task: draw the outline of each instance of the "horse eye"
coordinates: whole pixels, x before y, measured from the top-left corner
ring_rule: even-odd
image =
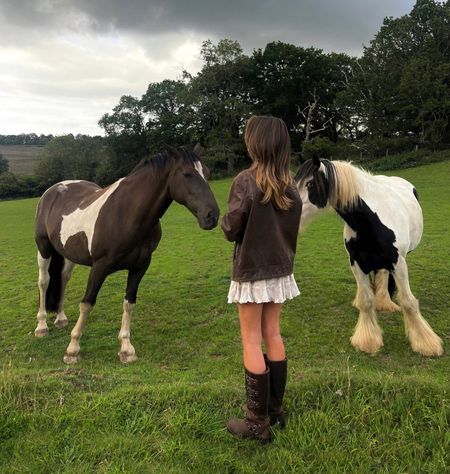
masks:
[[[186,177],[193,177],[193,173],[191,172],[183,172],[183,176]]]
[[[309,188],[313,186],[314,184],[312,180],[310,181],[306,184],[307,188]]]

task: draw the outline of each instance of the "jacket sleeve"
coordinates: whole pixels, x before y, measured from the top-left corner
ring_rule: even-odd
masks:
[[[247,191],[247,182],[238,178],[233,181],[228,198],[228,212],[222,217],[221,227],[227,240],[238,243],[242,242],[246,227],[249,213],[251,206],[251,197]]]

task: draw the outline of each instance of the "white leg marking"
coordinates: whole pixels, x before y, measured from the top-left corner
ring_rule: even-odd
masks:
[[[64,362],[67,364],[73,364],[79,362],[79,356],[80,346],[79,341],[82,335],[85,323],[88,316],[92,309],[92,306],[88,303],[80,303],[80,314],[76,324],[73,329],[71,333],[71,340],[66,350],[64,357]]]
[[[204,175],[202,165],[200,161],[194,161],[194,166],[196,170],[205,181],[206,181],[206,179]]]
[[[38,285],[39,289],[39,310],[37,316],[38,323],[35,332],[35,336],[40,337],[47,336],[49,333],[48,327],[46,321],[46,309],[45,305],[46,293],[49,283],[50,277],[48,272],[50,264],[51,258],[47,259],[43,258],[38,250],[37,258],[39,269]]]
[[[375,353],[383,346],[382,331],[378,324],[375,309],[375,296],[371,286],[369,276],[364,274],[356,262],[351,267],[355,277],[357,285],[357,292],[354,304],[360,311],[359,318],[352,337],[350,339],[352,345],[356,348],[364,352],[371,353]]]
[[[123,305],[123,312],[121,328],[118,338],[121,343],[121,348],[118,354],[121,362],[124,363],[128,363],[136,361],[137,357],[135,353],[135,350],[130,341],[130,326],[132,314],[135,304],[131,304],[125,298]]]
[[[405,329],[406,334],[409,339],[413,351],[429,357],[434,356],[441,356],[443,353],[443,343],[440,337],[436,335],[432,328],[425,319],[421,315],[418,302],[410,290],[407,265],[404,257],[400,256],[398,261],[395,267],[394,276],[398,290],[398,294],[404,317]]]
[[[388,288],[389,272],[384,269],[378,271],[375,275],[375,287],[376,309],[383,312],[396,312],[401,310],[399,306],[393,302],[389,294]]]
[[[69,215],[63,215],[63,219],[61,224],[60,239],[63,246],[64,246],[70,237],[80,232],[84,232],[87,238],[89,254],[91,254],[92,243],[95,226],[99,213],[101,209],[108,199],[118,187],[121,182],[124,178],[121,179],[112,184],[98,199],[84,209],[77,209]]]
[[[61,298],[57,313],[56,318],[54,322],[55,326],[61,329],[66,326],[67,326],[68,322],[67,316],[65,315],[64,308],[64,300],[65,292],[67,284],[70,279],[75,264],[69,260],[65,259],[64,267],[63,268],[61,278],[62,278],[61,285]]]

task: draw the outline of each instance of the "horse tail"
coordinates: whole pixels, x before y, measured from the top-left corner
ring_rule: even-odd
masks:
[[[50,278],[48,286],[46,293],[46,310],[54,312],[58,310],[61,301],[62,293],[62,272],[64,265],[64,257],[57,252],[54,248],[52,248],[51,259],[48,272]]]
[[[395,293],[397,288],[396,285],[395,280],[392,274],[390,273],[389,272],[388,283],[388,291],[391,298],[393,297]]]

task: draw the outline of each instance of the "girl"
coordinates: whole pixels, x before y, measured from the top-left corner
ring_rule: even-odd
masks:
[[[285,424],[282,403],[286,383],[287,365],[284,344],[280,334],[279,323],[282,303],[300,294],[293,276],[293,268],[302,204],[289,172],[291,151],[289,134],[285,123],[280,119],[268,116],[253,116],[247,122],[245,132],[245,143],[253,163],[250,168],[240,173],[233,181],[228,200],[229,212],[222,218],[222,229],[227,239],[235,243],[232,279],[228,296],[228,303],[237,303],[239,315],[245,373],[245,381],[247,402],[244,406],[245,419],[230,419],[227,424],[228,431],[234,435],[249,438],[256,438],[265,443],[271,440],[269,425],[279,422],[282,428]],[[261,346],[264,339],[267,354],[263,355]]]

